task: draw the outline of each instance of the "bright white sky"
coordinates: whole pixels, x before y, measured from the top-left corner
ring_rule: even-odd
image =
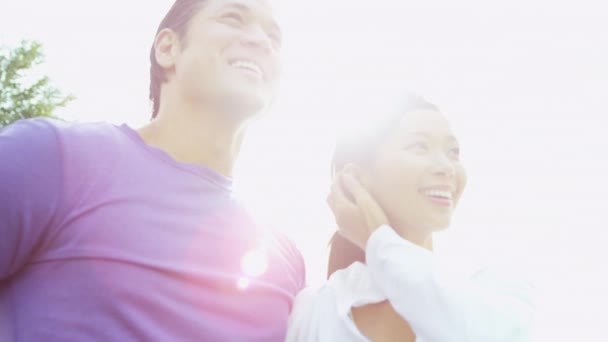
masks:
[[[437,237],[437,253],[457,264],[500,261],[523,266],[540,288],[536,341],[597,341],[605,339],[607,295],[608,227],[602,219],[608,211],[607,103],[608,81],[608,9],[599,1],[516,0],[498,3],[479,0],[446,1],[334,0],[282,1],[285,41],[284,53],[285,71],[281,95],[272,113],[251,131],[239,164],[237,182],[239,190],[260,218],[284,229],[298,244],[308,262],[309,283],[321,283],[325,268],[325,246],[335,226],[324,201],[329,185],[329,160],[336,131],[350,120],[372,114],[360,103],[373,94],[392,92],[401,87],[413,90],[439,105],[451,120],[460,138],[470,181],[451,229]],[[148,53],[157,25],[172,1],[123,1],[30,0],[0,2],[0,44],[13,44],[22,38],[43,41],[47,58],[41,72],[49,74],[56,85],[79,98],[60,115],[71,120],[125,122],[137,127],[148,121]]]

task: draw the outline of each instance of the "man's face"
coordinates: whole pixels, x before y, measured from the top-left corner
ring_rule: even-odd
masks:
[[[179,84],[181,94],[189,101],[217,104],[248,114],[253,114],[269,104],[273,96],[280,72],[279,52],[281,47],[281,33],[268,2],[260,0],[208,0],[190,21],[185,35],[180,42],[181,48],[177,54],[174,63],[174,78]]]

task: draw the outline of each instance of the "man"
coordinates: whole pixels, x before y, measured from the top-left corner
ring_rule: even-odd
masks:
[[[0,332],[0,341],[134,340],[177,341],[283,341],[293,297],[304,285],[304,267],[300,254],[285,238],[258,227],[232,196],[232,171],[247,123],[271,101],[279,71],[280,32],[266,0],[177,0],[159,27],[151,53],[151,77],[150,96],[154,104],[153,121],[138,131],[108,124],[66,124],[38,119],[17,122],[0,132],[0,314],[5,332]]]

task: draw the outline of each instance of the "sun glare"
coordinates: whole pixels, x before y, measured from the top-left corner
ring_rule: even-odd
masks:
[[[257,277],[265,273],[268,267],[268,260],[266,252],[264,249],[256,249],[249,252],[245,254],[241,260],[241,268],[244,274],[249,277]]]
[[[391,107],[379,98],[397,98],[404,85],[439,106],[449,119],[459,138],[470,179],[450,229],[439,235],[436,252],[447,255],[451,263],[482,262],[492,259],[506,260],[519,268],[528,268],[547,290],[547,307],[538,313],[542,323],[538,341],[602,341],[602,311],[608,304],[608,275],[592,261],[607,260],[608,237],[605,220],[607,158],[605,93],[608,88],[608,63],[606,5],[542,0],[433,2],[317,0],[290,3],[285,8],[283,61],[285,65],[280,94],[269,116],[252,127],[242,148],[235,173],[235,188],[255,216],[290,237],[303,255],[309,286],[324,282],[328,240],[335,229],[334,218],[325,202],[330,186],[330,160],[336,137],[363,125],[368,118]],[[139,127],[149,121],[149,50],[157,24],[173,1],[165,0],[146,3],[113,1],[97,2],[93,11],[89,2],[62,1],[0,1],[0,44],[12,44],[22,39],[41,40],[47,57],[41,68],[59,87],[78,98],[58,115],[67,120],[103,121]],[[242,291],[269,269],[267,249],[261,247],[248,251],[240,261],[242,277],[234,281]]]

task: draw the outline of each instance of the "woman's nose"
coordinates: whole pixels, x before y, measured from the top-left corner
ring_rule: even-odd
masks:
[[[444,153],[436,153],[433,159],[432,170],[433,174],[441,175],[449,178],[453,178],[455,174],[456,169],[452,160]]]

